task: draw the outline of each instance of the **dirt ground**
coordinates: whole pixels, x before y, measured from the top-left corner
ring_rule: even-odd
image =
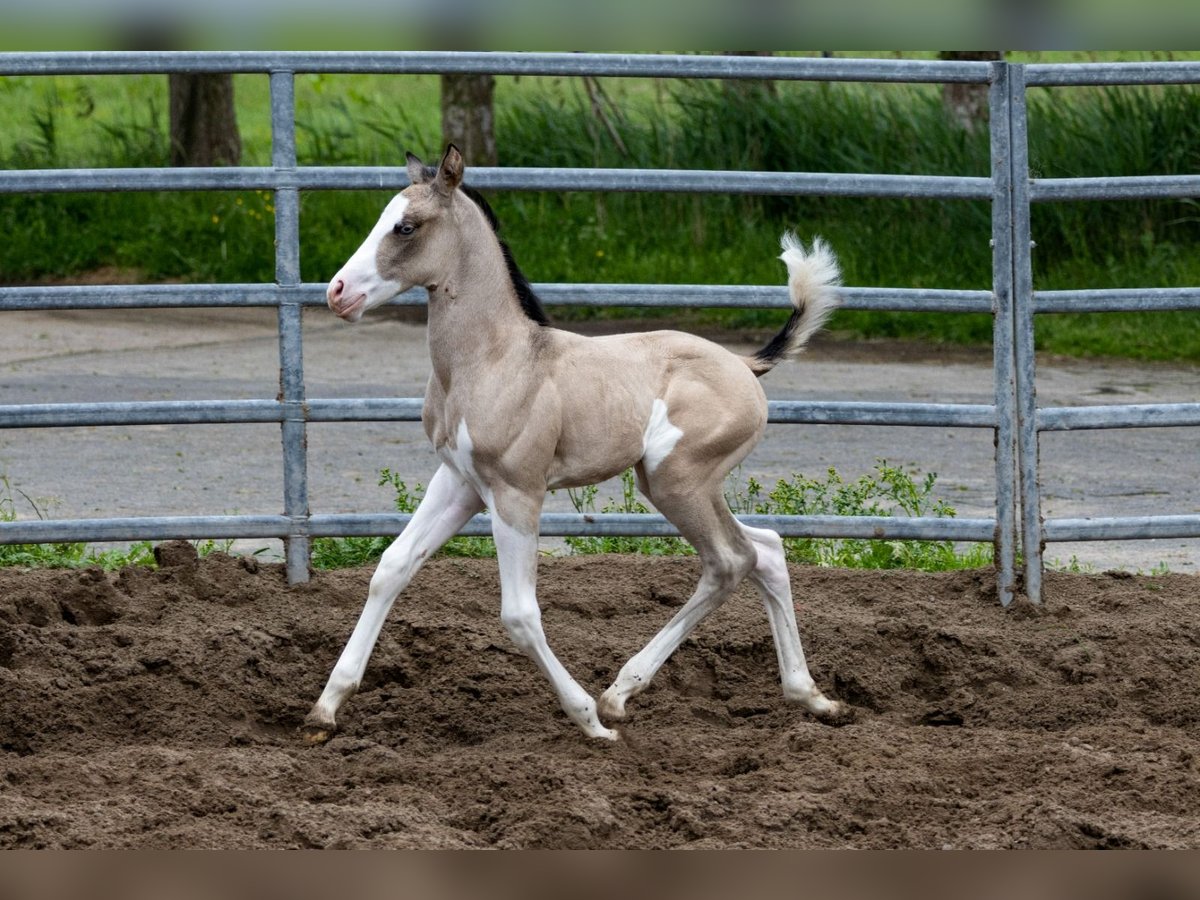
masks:
[[[198,561],[187,544],[167,544],[156,569],[0,572],[0,847],[955,847],[1200,847],[1200,619],[1197,577],[1049,574],[1046,607],[1000,609],[990,573],[857,572],[796,567],[791,572],[806,649],[819,684],[854,707],[852,722],[825,726],[782,700],[767,620],[748,587],[701,627],[632,706],[620,745],[587,741],[568,723],[535,666],[513,649],[499,621],[495,561],[436,559],[421,573],[391,615],[361,691],[343,711],[342,732],[322,747],[305,746],[296,732],[358,615],[371,570],[318,573],[310,584],[288,589],[280,566],[219,554]],[[566,666],[595,694],[688,596],[698,572],[688,558],[579,557],[544,559],[539,584],[548,638]]]

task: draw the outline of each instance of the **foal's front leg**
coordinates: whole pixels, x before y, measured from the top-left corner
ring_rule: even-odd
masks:
[[[589,737],[617,740],[619,736],[616,731],[603,726],[599,720],[595,701],[571,676],[549,647],[544,634],[536,592],[538,541],[537,521],[543,499],[522,497],[493,509],[493,527],[501,578],[501,619],[514,643],[533,660],[555,689],[563,710]]]
[[[336,714],[360,684],[370,655],[378,639],[386,617],[399,593],[405,588],[426,560],[461,529],[470,518],[483,509],[483,502],[476,491],[454,470],[443,464],[436,472],[421,503],[406,528],[384,553],[371,580],[368,598],[352,634],[333,670],[322,694],[306,718],[304,726],[305,739],[311,743],[324,742],[336,731]]]

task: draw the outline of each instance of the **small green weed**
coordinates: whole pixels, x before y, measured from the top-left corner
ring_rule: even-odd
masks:
[[[360,566],[377,561],[395,538],[391,536],[316,538],[312,546],[312,566],[317,569],[329,569]],[[380,471],[379,486],[390,486],[394,492],[394,504],[397,511],[410,514],[415,512],[424,496],[425,488],[417,482],[411,487],[388,467]],[[496,556],[494,541],[490,538],[474,537],[457,537],[450,540],[438,553],[443,556],[486,558]]]
[[[99,551],[83,542],[37,544],[0,544],[0,567],[61,568],[79,568],[98,565],[107,571],[119,569],[127,565],[155,565],[151,542],[136,542],[128,548]],[[45,518],[42,508],[23,491],[12,486],[8,477],[0,474],[0,522],[17,521],[17,498],[24,500],[39,519]]]
[[[911,516],[954,517],[955,509],[933,495],[937,474],[929,473],[920,482],[899,468],[878,459],[874,472],[847,483],[833,467],[823,481],[796,474],[767,491],[752,477],[742,486],[736,485],[732,476],[727,496],[731,509],[738,514],[781,515]],[[789,561],[826,566],[880,569],[899,568],[938,571],[986,566],[992,562],[991,545],[972,544],[962,551],[949,541],[818,539],[788,538],[784,542]],[[696,551],[680,538],[634,537],[584,537],[565,539],[574,554],[641,553],[652,555],[690,555]],[[577,513],[644,513],[652,511],[637,498],[632,470],[622,473],[622,496],[618,501],[611,498],[598,510],[596,487],[568,492]]]
[[[873,472],[848,482],[831,466],[824,480],[811,479],[798,474],[779,482],[769,491],[751,477],[744,489],[735,488],[727,497],[734,512],[748,514],[791,515],[895,516],[948,518],[956,515],[955,508],[933,495],[937,473],[928,473],[920,482],[900,468],[879,459]],[[992,563],[992,547],[985,544],[971,544],[961,551],[952,541],[824,539],[788,538],[784,542],[788,561],[828,566],[878,569],[909,568],[925,571],[939,571],[986,566]]]
[[[671,537],[566,537],[565,541],[570,549],[577,554],[624,553],[637,553],[656,556],[675,555],[695,555],[695,549],[681,538]],[[577,513],[646,513],[653,512],[638,499],[633,471],[629,469],[621,473],[622,495],[619,500],[609,499],[600,510],[596,509],[597,487],[593,485],[581,489],[568,491],[569,498]]]

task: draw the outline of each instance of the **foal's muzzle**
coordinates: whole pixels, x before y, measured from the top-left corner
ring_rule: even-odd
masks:
[[[345,280],[336,277],[327,288],[327,303],[329,307],[338,317],[348,321],[355,322],[362,316],[366,299],[366,292],[347,292]]]

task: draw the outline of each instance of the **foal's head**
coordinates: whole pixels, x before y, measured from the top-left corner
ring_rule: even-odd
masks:
[[[366,311],[415,286],[429,286],[445,275],[460,252],[460,226],[452,212],[464,169],[463,157],[455,146],[451,144],[437,169],[427,167],[413,154],[407,154],[407,171],[411,184],[391,200],[367,238],[330,282],[327,291],[327,304],[342,319],[356,323]]]

